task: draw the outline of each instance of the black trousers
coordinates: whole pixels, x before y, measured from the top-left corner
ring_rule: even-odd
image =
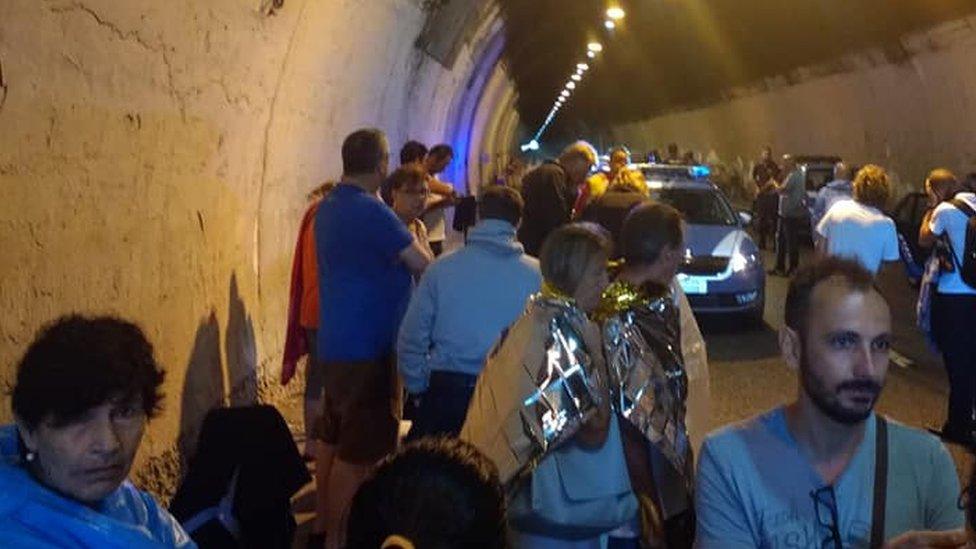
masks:
[[[950,388],[946,426],[947,430],[968,435],[976,426],[974,411],[976,407],[976,340],[973,336],[972,322],[976,315],[976,295],[954,294],[936,294],[932,304],[932,327],[936,342],[941,351],[948,375]]]
[[[781,270],[785,270],[787,255],[789,259],[789,271],[793,271],[798,267],[799,261],[799,233],[803,219],[796,217],[780,217],[779,219],[777,235],[776,264],[774,269]]]
[[[426,436],[458,436],[463,425],[478,376],[459,373],[433,371],[431,375],[428,389],[422,396],[414,417],[414,422],[406,440],[411,441]]]

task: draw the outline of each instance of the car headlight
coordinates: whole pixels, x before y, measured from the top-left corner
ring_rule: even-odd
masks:
[[[758,255],[756,253],[745,255],[737,251],[730,257],[730,265],[733,273],[744,271],[757,263],[759,259]]]

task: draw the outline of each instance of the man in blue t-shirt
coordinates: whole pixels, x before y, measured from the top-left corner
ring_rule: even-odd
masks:
[[[343,178],[316,211],[315,234],[319,272],[320,318],[316,355],[324,372],[324,411],[318,430],[317,468],[318,502],[313,534],[319,538],[328,533],[328,547],[339,547],[342,542],[342,514],[371,466],[396,448],[399,423],[399,388],[394,360],[394,346],[398,325],[410,297],[411,273],[422,273],[432,258],[376,193],[386,176],[389,155],[386,137],[379,129],[363,129],[348,135],[342,146]]]
[[[872,412],[885,382],[891,336],[890,310],[883,296],[875,289],[872,275],[855,261],[827,257],[800,269],[790,284],[780,343],[786,363],[798,372],[799,388],[796,400],[739,425],[728,427],[710,435],[703,445],[698,468],[696,509],[698,517],[697,548],[801,547],[838,549],[852,547],[961,547],[967,542],[962,511],[957,506],[960,485],[949,453],[934,436],[881,418]],[[883,493],[875,511],[876,471],[886,471],[876,463],[877,433],[883,427],[887,429],[886,443],[888,460]],[[876,523],[878,536],[871,536]]]

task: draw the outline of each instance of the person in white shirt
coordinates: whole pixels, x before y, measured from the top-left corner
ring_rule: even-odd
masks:
[[[975,441],[976,423],[976,347],[973,343],[972,321],[976,316],[976,289],[966,284],[959,273],[965,247],[966,229],[969,217],[964,211],[967,206],[976,212],[976,193],[964,186],[964,191],[949,195],[923,218],[919,236],[920,245],[929,247],[941,239],[950,243],[954,258],[949,258],[939,276],[937,291],[932,300],[932,334],[941,352],[948,375],[950,388],[947,417],[941,433],[944,440],[970,445]],[[939,169],[929,173],[926,188],[942,188],[960,189],[955,177],[949,170]]]
[[[881,211],[890,196],[890,182],[884,169],[875,165],[867,165],[859,171],[853,185],[853,199],[836,201],[816,226],[818,251],[826,255],[857,260],[873,274],[877,274],[883,262],[900,260],[899,247],[895,223]]]

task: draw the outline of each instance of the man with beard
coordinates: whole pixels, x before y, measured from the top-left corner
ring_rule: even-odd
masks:
[[[827,257],[801,269],[791,282],[786,301],[785,324],[778,337],[785,362],[798,372],[799,388],[796,400],[748,421],[709,435],[702,448],[697,478],[698,548],[811,547],[838,549],[849,547],[961,547],[967,542],[962,513],[957,506],[959,484],[954,464],[942,444],[929,434],[887,420],[872,412],[885,382],[891,336],[890,307],[874,286],[870,272],[853,261]]]

